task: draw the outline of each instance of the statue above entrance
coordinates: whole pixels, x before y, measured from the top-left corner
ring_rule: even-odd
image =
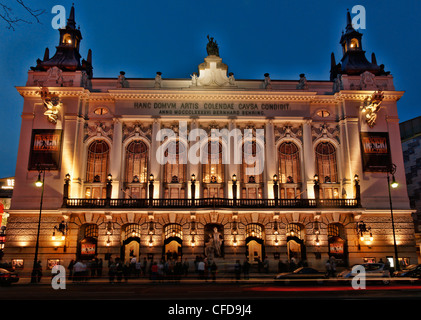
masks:
[[[207,36],[208,42],[208,43],[206,47],[207,53],[208,55],[212,55],[220,57],[219,56],[219,50],[217,42],[216,41],[215,42],[213,37],[209,37],[209,35]]]

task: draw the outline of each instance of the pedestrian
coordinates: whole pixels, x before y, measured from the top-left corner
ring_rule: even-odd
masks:
[[[123,265],[120,259],[121,258],[116,258],[116,262],[115,271],[117,281],[120,283],[123,277]]]
[[[331,269],[331,273],[332,277],[335,277],[336,275],[336,260],[334,256],[332,256],[328,259],[330,260]]]
[[[138,278],[139,278],[142,272],[142,263],[139,261],[137,261],[135,265],[135,277]]]
[[[75,282],[79,282],[83,280],[84,276],[84,267],[83,263],[79,260],[77,260],[73,267],[74,272],[73,275],[73,281]]]
[[[244,279],[249,279],[249,276],[250,264],[246,258],[243,263],[243,267]]]
[[[158,266],[156,262],[152,262],[150,274],[151,280],[154,281],[157,279],[158,275]]]
[[[234,270],[236,278],[236,281],[240,280],[241,274],[241,265],[239,260],[236,260],[236,262],[234,266]]]
[[[141,267],[142,272],[142,276],[146,276],[147,266],[147,260],[145,256]]]
[[[213,260],[210,266],[210,270],[212,281],[214,282],[216,281],[216,277],[217,269],[218,269],[216,264]]]
[[[102,258],[100,258],[97,265],[97,273],[98,277],[102,277],[102,274],[103,262]]]
[[[189,267],[189,263],[187,259],[185,259],[183,265],[183,270],[184,276],[187,276],[188,275]]]
[[[42,277],[42,267],[40,259],[37,263],[36,268],[36,276],[37,282],[40,282]]]
[[[329,277],[331,276],[331,265],[329,260],[327,260],[325,266],[326,272],[326,276]]]
[[[127,284],[128,280],[128,279],[131,274],[131,267],[129,263],[130,262],[126,262],[126,263],[122,265],[122,271],[124,279]]]
[[[69,272],[68,279],[68,280],[72,280],[73,276],[73,268],[75,263],[76,262],[72,259],[69,264],[68,267]]]
[[[116,269],[115,271],[116,266],[114,262],[110,259],[109,264],[108,277],[109,275],[109,281],[112,285],[114,283],[115,275]]]
[[[265,273],[268,273],[269,271],[269,261],[266,255],[263,262],[263,266]]]
[[[204,263],[203,259],[200,259],[197,264],[197,272],[198,270],[199,279],[204,279],[205,269],[205,261]]]

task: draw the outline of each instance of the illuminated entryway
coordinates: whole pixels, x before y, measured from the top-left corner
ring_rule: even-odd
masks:
[[[246,226],[246,254],[247,260],[251,263],[258,263],[259,261],[263,261],[265,253],[264,242],[264,230],[262,225],[255,223],[251,223]]]
[[[124,257],[125,262],[129,261],[133,258],[136,258],[138,262],[141,254],[140,247],[141,249],[140,242],[140,233],[141,235],[140,225],[136,224],[129,224],[124,227],[121,237],[122,241],[121,252],[121,257]]]
[[[301,224],[293,223],[288,224],[286,230],[287,234],[287,244],[288,260],[296,259],[296,263],[297,262],[306,260],[306,250],[305,245],[303,239],[302,228]]]
[[[168,260],[172,259],[175,260],[181,259],[182,255],[182,239],[183,235],[182,230],[182,226],[179,224],[173,223],[165,226],[164,229],[164,237],[165,235],[163,253],[164,257]]]

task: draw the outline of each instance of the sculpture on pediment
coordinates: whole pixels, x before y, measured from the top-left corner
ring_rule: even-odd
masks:
[[[306,74],[300,74],[300,78],[299,83],[296,87],[297,89],[306,90],[308,89],[307,81],[305,75]]]
[[[377,114],[379,110],[384,97],[384,95],[382,91],[379,91],[375,92],[370,96],[364,99],[361,106],[362,112],[365,116],[366,121],[370,128],[374,127],[377,118]]]
[[[342,79],[340,74],[339,73],[335,79],[334,78],[333,85],[333,92],[338,92],[343,89]]]
[[[271,80],[269,74],[270,73],[265,73],[264,76],[265,77],[264,80],[264,88],[270,90],[271,88]]]
[[[235,85],[235,82],[234,73],[230,72],[229,75],[229,84],[231,85]]]
[[[197,74],[195,71],[191,76],[192,81],[192,85],[195,86],[197,86],[197,77],[198,79]]]
[[[217,42],[216,41],[215,42],[213,37],[209,37],[209,35],[207,36],[208,42],[208,43],[206,47],[207,53],[208,55],[212,55],[219,56],[219,50]]]
[[[162,79],[161,75],[163,74],[161,72],[157,72],[155,78],[155,88],[161,88]]]
[[[117,88],[125,88],[129,87],[129,84],[125,77],[125,73],[124,71],[120,71],[120,75],[118,77],[117,84]]]

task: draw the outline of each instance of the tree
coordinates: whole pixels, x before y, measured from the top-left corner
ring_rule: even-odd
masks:
[[[14,0],[15,4],[5,5],[6,0],[0,0],[0,20],[6,21],[6,27],[14,31],[16,25],[20,22],[31,24],[33,20],[40,24],[39,16],[45,13],[45,10],[39,9],[34,9],[25,4],[24,0]],[[14,9],[16,9],[23,12],[15,15]],[[26,20],[25,16],[29,16],[30,20]]]

